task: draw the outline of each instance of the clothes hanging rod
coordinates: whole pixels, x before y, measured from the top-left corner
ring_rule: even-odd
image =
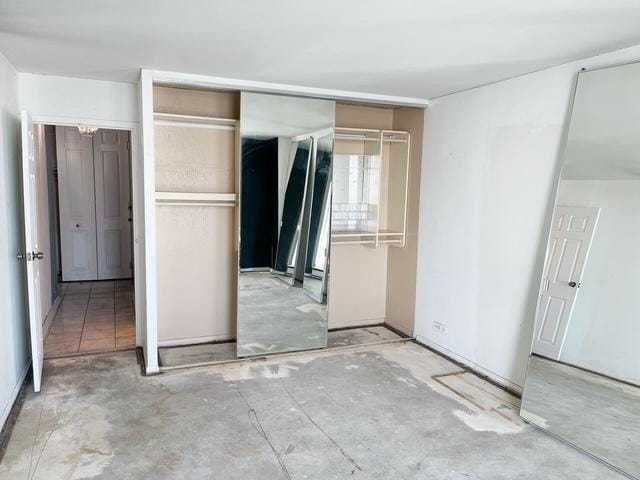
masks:
[[[237,195],[234,193],[204,193],[182,192],[156,192],[155,197],[156,205],[189,206],[237,206]]]
[[[238,121],[233,119],[214,117],[187,115],[180,114],[162,113],[154,113],[154,121],[155,125],[184,127],[203,128],[207,128],[232,131],[236,129]]]
[[[205,123],[187,122],[171,121],[161,120],[157,120],[153,123],[158,126],[169,126],[187,128],[199,128],[215,130],[232,131],[236,130],[236,126],[222,125],[211,124]]]
[[[377,243],[373,240],[369,241],[331,241],[331,244],[342,245],[349,245],[354,244],[352,245],[360,244],[364,245],[365,244],[373,244]]]
[[[380,142],[379,138],[368,137],[361,135],[340,134],[336,134],[334,138],[336,139],[345,140],[363,141],[376,142]]]
[[[195,206],[218,207],[235,207],[237,206],[236,202],[190,202],[168,201],[156,201],[156,206]]]

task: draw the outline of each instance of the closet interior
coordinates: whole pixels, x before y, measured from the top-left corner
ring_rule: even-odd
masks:
[[[240,131],[242,92],[208,90],[155,84],[153,91],[154,119],[158,345],[162,347],[232,341],[237,338],[238,291],[242,163]],[[424,111],[420,108],[353,104],[335,101],[335,127],[332,132],[333,142],[329,259],[326,268],[329,277],[327,314],[328,330],[385,324],[410,337],[413,333],[420,159]]]

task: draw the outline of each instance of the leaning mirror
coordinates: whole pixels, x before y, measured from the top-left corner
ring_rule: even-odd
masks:
[[[327,312],[331,202],[331,176],[335,106],[333,101],[242,92],[241,97],[241,156],[239,256],[237,336],[237,355],[242,357],[326,347],[327,338]]]
[[[603,461],[631,478],[640,478],[640,122],[640,63],[580,73],[578,80],[543,272],[534,334],[522,401],[521,416],[528,421]]]

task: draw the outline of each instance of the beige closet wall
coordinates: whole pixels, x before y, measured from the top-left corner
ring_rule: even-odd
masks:
[[[416,286],[417,241],[422,141],[424,110],[417,108],[384,108],[342,104],[338,103],[336,107],[336,127],[365,128],[408,131],[411,135],[407,213],[407,235],[405,249],[384,245],[374,248],[364,245],[345,245],[333,244],[331,248],[331,277],[329,303],[329,328],[385,323],[409,335],[413,335]],[[394,194],[388,190],[387,184],[383,183],[381,190],[380,215],[380,229],[386,229],[387,212],[396,217],[393,212],[400,209],[397,201],[389,203]],[[389,174],[387,164],[383,162],[381,176],[385,179]],[[384,144],[383,157],[388,158],[390,144]]]
[[[160,345],[195,343],[235,338],[236,262],[235,239],[236,209],[229,206],[157,205],[157,247],[158,337]],[[189,126],[155,125],[155,137],[156,191],[190,193],[236,193],[236,135],[234,131]],[[215,92],[164,87],[154,87],[154,112],[233,119],[239,119],[239,94],[234,92]]]
[[[329,297],[329,329],[334,328],[383,323],[386,317],[387,265],[387,247],[372,248],[364,245],[347,245],[331,244],[331,275]],[[393,109],[351,105],[336,103],[336,127],[388,129],[393,128]],[[381,211],[385,208],[381,205]]]
[[[411,140],[407,210],[407,220],[406,243],[404,248],[388,247],[387,272],[386,311],[386,323],[409,335],[413,335],[415,315],[418,233],[418,229],[423,130],[425,110],[416,108],[399,108],[394,111],[393,130],[409,131]]]

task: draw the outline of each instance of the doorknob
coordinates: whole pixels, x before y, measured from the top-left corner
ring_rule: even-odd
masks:
[[[569,286],[573,288],[575,288],[577,285],[577,283],[573,281],[571,281],[570,283],[569,281]]]
[[[27,254],[25,253],[18,253],[17,255],[17,259],[22,260],[26,259],[27,258]]]
[[[33,260],[37,260],[36,259],[40,260],[44,258],[43,252],[32,252],[32,256]]]

